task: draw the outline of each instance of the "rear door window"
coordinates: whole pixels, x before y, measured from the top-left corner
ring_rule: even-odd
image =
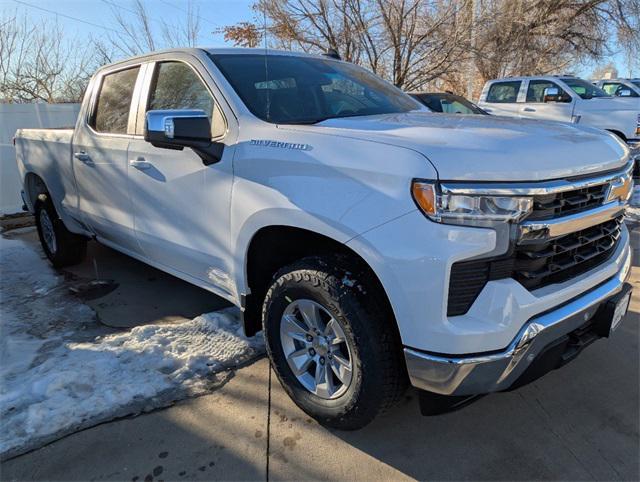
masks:
[[[506,81],[504,82],[498,82],[494,83],[490,86],[486,101],[494,103],[513,103],[517,102],[518,93],[522,82],[520,81]]]
[[[103,77],[94,112],[93,118],[91,124],[97,132],[103,133],[122,134],[127,134],[128,123],[132,97],[139,70],[139,66],[108,74]]]

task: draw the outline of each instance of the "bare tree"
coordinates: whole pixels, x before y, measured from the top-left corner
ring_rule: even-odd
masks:
[[[135,0],[133,9],[123,8],[111,2],[105,2],[110,4],[116,32],[91,38],[102,64],[110,63],[119,59],[139,55],[162,48],[183,47],[192,47],[197,44],[201,30],[199,10],[189,1],[183,18],[171,23],[164,20],[154,18],[149,12],[142,0]]]
[[[195,7],[191,0],[186,3],[186,9],[184,18],[177,23],[173,24],[168,24],[163,21],[162,29],[165,46],[186,46],[193,47],[198,43],[201,27],[199,12],[199,8]]]
[[[606,59],[612,52],[619,50],[626,51],[632,58],[637,58],[640,51],[640,2],[636,0],[482,0],[479,4],[474,27],[476,31],[476,42],[472,49],[475,65],[482,83],[487,79],[511,75],[528,75],[566,72],[581,61]]]
[[[465,49],[459,48],[468,42],[469,17],[464,14],[469,1],[436,1],[406,0],[391,1],[377,0],[382,22],[382,41],[388,45],[388,63],[392,69],[389,76],[396,85],[407,90],[415,90],[420,89],[433,80],[459,68]]]
[[[93,69],[91,51],[78,40],[65,38],[61,27],[58,23],[43,21],[37,24],[31,24],[26,16],[4,15],[0,21],[0,80],[1,100],[12,102],[30,102],[34,101],[55,102],[74,102],[81,99]]]
[[[460,14],[469,0],[259,0],[254,7],[269,23],[261,26],[259,17],[254,24],[245,23],[224,28],[225,37],[238,45],[258,45],[265,30],[268,34],[268,42],[273,48],[298,49],[309,52],[321,52],[331,49],[338,51],[343,59],[363,65],[397,85],[406,89],[418,89],[435,78],[452,69],[459,60],[460,44],[465,40],[467,29],[466,18]]]
[[[472,91],[475,96],[486,79],[512,75],[540,74],[565,71],[586,60],[603,60],[616,51],[625,52],[631,63],[640,61],[640,0],[257,0],[254,6],[257,13],[255,22],[225,27],[225,38],[243,46],[258,46],[266,30],[269,46],[315,52],[336,49],[344,59],[360,64],[407,90],[436,87],[449,89],[462,93]]]

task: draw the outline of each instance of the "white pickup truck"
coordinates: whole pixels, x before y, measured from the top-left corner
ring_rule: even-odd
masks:
[[[74,130],[18,130],[16,137],[17,159],[24,184],[24,203],[35,216],[44,252],[57,268],[80,261],[91,238],[225,298],[241,308],[247,335],[263,329],[271,362],[284,388],[301,408],[324,424],[349,430],[363,426],[400,397],[409,382],[420,389],[423,413],[432,413],[476,395],[512,389],[564,364],[595,339],[608,336],[624,316],[629,300],[630,240],[622,218],[632,185],[628,147],[613,135],[585,126],[481,116],[428,113],[411,97],[360,67],[328,57],[249,49],[180,49],[146,55],[101,68],[91,80]]]
[[[598,87],[580,78],[569,76],[539,76],[537,77],[514,77],[488,81],[483,88],[478,104],[483,109],[491,114],[534,119],[562,121],[591,126],[610,131],[630,144],[640,144],[640,98],[631,96],[613,97]]]
[[[613,79],[606,79],[595,82],[594,85],[595,85],[604,91],[609,95],[614,96],[636,98],[640,97],[640,78],[628,79],[617,78]]]

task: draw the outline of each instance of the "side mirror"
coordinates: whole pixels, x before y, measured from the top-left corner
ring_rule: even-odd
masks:
[[[622,89],[617,92],[616,95],[622,97],[630,97],[632,94],[631,90],[627,89]]]
[[[222,143],[211,142],[211,124],[205,112],[201,110],[175,109],[177,110],[151,110],[146,113],[144,136],[146,142],[150,142],[154,147],[181,150],[187,147],[193,149],[201,158],[206,166],[220,161],[224,147]]]
[[[556,87],[549,87],[544,89],[543,98],[543,102],[559,102],[560,100],[561,95],[559,89]]]

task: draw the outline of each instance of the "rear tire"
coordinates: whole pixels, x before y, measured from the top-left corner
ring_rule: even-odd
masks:
[[[354,274],[346,269],[348,258],[334,256],[305,258],[282,269],[275,276],[264,300],[262,318],[268,354],[276,374],[285,391],[301,409],[324,425],[344,430],[355,430],[363,427],[394,404],[403,395],[408,383],[399,336],[393,316],[380,301],[383,295],[364,272]],[[306,322],[315,316],[318,321],[314,324]],[[320,330],[311,328],[320,325]]]
[[[35,217],[38,234],[42,247],[47,257],[55,268],[60,268],[77,264],[81,262],[86,257],[87,242],[87,238],[73,233],[68,230],[58,215],[49,196],[45,194],[40,194],[35,204]]]

